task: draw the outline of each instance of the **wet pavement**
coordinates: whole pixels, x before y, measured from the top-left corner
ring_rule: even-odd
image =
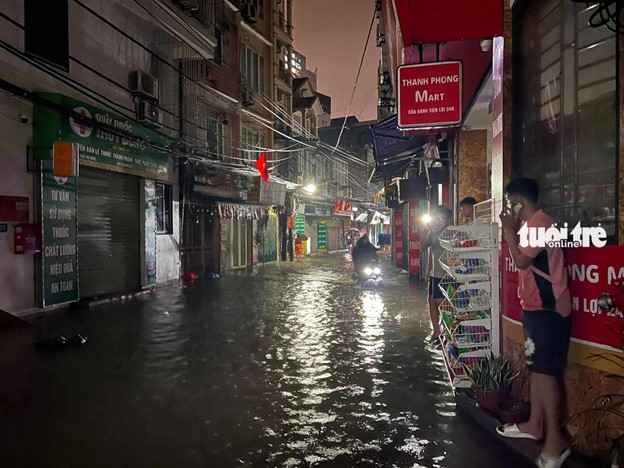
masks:
[[[429,330],[423,287],[409,284],[406,276],[385,265],[387,289],[366,292],[354,286],[349,265],[342,254],[308,259],[302,264],[267,265],[252,273],[241,273],[187,287],[174,286],[157,289],[154,294],[125,302],[42,317],[35,327],[0,334],[0,466],[61,466],[65,467],[158,466],[167,467],[294,466],[483,467],[522,467],[494,437],[484,432],[470,419],[457,412],[440,353],[422,344]],[[90,339],[83,347],[55,352],[35,351],[31,340],[79,333]]]

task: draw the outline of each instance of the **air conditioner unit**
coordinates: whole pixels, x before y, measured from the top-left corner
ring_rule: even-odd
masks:
[[[255,103],[255,91],[251,89],[244,89],[243,91],[243,95],[242,104],[247,107],[253,106]]]
[[[142,100],[138,100],[136,105],[137,121],[151,128],[163,128],[163,118],[164,116],[162,110],[155,104],[149,101]]]
[[[248,22],[251,23],[255,23],[257,22],[256,15],[257,14],[255,5],[253,5],[249,3],[244,3],[241,9],[241,14],[244,19]]]
[[[159,93],[158,80],[151,75],[140,70],[130,72],[130,89],[132,93],[148,98],[157,100]]]

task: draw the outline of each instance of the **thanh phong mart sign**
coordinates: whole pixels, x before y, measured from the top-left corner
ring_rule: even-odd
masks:
[[[403,129],[451,127],[460,125],[462,121],[462,63],[458,61],[441,62],[405,65],[399,67],[397,73],[398,107],[398,127]]]

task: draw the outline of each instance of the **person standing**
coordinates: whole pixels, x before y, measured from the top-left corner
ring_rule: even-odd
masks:
[[[440,334],[441,336],[439,306],[444,298],[439,286],[444,275],[444,271],[439,262],[444,250],[439,241],[440,234],[452,223],[453,211],[446,206],[440,205],[433,208],[431,215],[432,217],[429,228],[424,237],[424,239],[421,243],[421,250],[426,253],[429,249],[429,259],[427,271],[428,295],[428,302],[431,325],[433,330],[432,334],[429,338],[430,343],[435,347],[441,344]]]
[[[470,224],[474,222],[474,207],[477,203],[477,200],[473,197],[466,197],[460,201],[460,212],[465,221],[466,224]]]
[[[544,439],[544,444],[537,462],[538,467],[559,468],[570,454],[570,445],[562,430],[561,403],[563,396],[563,376],[566,366],[572,323],[571,297],[568,282],[568,277],[563,250],[559,247],[542,247],[520,246],[518,233],[521,222],[529,229],[550,228],[555,221],[539,207],[539,187],[535,179],[519,178],[510,181],[505,190],[509,204],[503,208],[500,219],[510,253],[519,272],[521,302],[523,310],[523,325],[525,337],[525,355],[530,374],[530,393],[531,413],[528,421],[520,424],[509,424],[497,427],[497,431],[501,436],[515,438]]]
[[[297,236],[295,240],[295,254],[297,262],[302,262],[303,260],[303,243],[301,235],[297,234]]]

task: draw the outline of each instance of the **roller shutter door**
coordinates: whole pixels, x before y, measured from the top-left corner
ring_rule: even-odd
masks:
[[[81,167],[78,182],[78,245],[80,298],[89,298],[134,290],[140,287],[141,238],[139,178],[117,173]]]

